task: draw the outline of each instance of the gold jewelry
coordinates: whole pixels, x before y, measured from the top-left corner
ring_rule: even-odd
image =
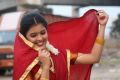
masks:
[[[100,38],[97,38],[95,42],[96,43],[102,46],[104,45],[104,39]]]
[[[70,55],[70,64],[74,64],[78,56],[78,54],[71,52]]]

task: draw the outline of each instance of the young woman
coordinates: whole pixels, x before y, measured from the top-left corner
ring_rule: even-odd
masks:
[[[20,29],[16,36],[16,38],[14,46],[14,68],[13,79],[16,80],[49,80],[47,79],[54,80],[68,80],[68,75],[67,64],[65,60],[66,60],[64,56],[62,54],[58,54],[58,51],[56,51],[57,49],[53,47],[53,46],[48,43],[47,42],[48,37],[47,30],[47,23],[44,18],[40,15],[39,11],[29,11],[25,13],[24,14],[21,20],[20,25]],[[48,51],[48,47],[52,48],[54,50],[49,49]],[[47,48],[46,45],[46,44],[48,44]],[[60,61],[60,65],[59,63]]]
[[[56,80],[68,80],[70,75],[72,76],[72,74],[69,74],[69,69],[70,63],[66,61],[70,61],[71,65],[72,65],[79,64],[92,64],[98,62],[99,62],[101,55],[104,43],[104,37],[105,27],[108,19],[108,15],[103,11],[99,10],[101,11],[96,12],[96,14],[95,14],[100,25],[100,29],[97,35],[96,40],[93,46],[92,50],[90,54],[84,54],[79,52],[75,54],[70,50],[67,50],[66,54],[63,54],[62,51],[57,49],[49,43],[48,39],[47,26],[48,26],[47,23],[44,18],[40,15],[39,11],[32,11],[24,13],[20,23],[20,28],[19,32],[16,37],[14,48],[14,70],[13,79],[16,80]],[[67,54],[69,54],[70,60],[66,59],[68,58]]]

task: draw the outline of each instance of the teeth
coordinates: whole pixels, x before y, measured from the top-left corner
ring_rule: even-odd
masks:
[[[42,46],[44,44],[42,43],[38,43],[39,46]]]
[[[39,43],[37,44],[42,45],[44,43]]]

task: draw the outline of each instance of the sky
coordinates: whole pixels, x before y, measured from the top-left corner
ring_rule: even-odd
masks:
[[[79,10],[79,16],[81,16],[87,11],[90,9],[103,10],[109,15],[109,19],[107,25],[106,26],[107,28],[106,29],[105,36],[108,37],[109,37],[109,34],[111,29],[110,28],[112,25],[113,21],[117,19],[118,15],[119,13],[120,15],[120,7],[118,6],[90,6],[86,7],[81,7]],[[53,10],[53,14],[66,16],[71,17],[72,15],[72,6],[68,6],[58,5],[60,6],[54,5],[50,5],[46,7],[54,9]]]

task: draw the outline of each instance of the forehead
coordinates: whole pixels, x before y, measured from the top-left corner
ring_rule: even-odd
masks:
[[[34,32],[39,32],[46,29],[42,24],[38,24],[31,26],[31,28],[27,31],[30,33],[34,33],[32,32],[36,33]]]

